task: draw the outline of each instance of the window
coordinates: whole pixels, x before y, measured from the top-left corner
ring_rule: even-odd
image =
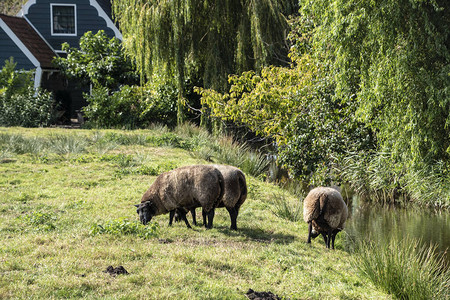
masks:
[[[52,19],[51,23],[52,27],[52,35],[76,35],[76,6],[68,4],[51,4],[51,15]]]

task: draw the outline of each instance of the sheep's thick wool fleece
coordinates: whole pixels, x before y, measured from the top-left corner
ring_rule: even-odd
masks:
[[[340,193],[336,189],[328,187],[318,187],[311,190],[303,201],[303,216],[305,222],[310,222],[318,218],[322,212],[324,219],[331,228],[337,228],[341,227],[347,218],[348,214],[348,209]],[[322,210],[326,207],[325,211]]]
[[[244,173],[238,168],[232,166],[224,165],[212,165],[215,167],[221,172],[224,178],[224,189],[225,189],[222,201],[223,206],[228,207],[234,207],[237,205],[239,208],[245,201],[247,197],[247,190],[246,179]]]
[[[203,207],[207,211],[216,207],[223,194],[223,177],[219,171],[212,166],[206,165],[196,165],[178,168],[168,172],[163,173],[159,176],[142,197],[141,202],[150,201],[155,204],[157,210],[155,215],[163,214],[180,207],[190,207],[197,203]]]

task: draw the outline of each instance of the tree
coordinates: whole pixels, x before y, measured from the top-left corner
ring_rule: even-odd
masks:
[[[408,168],[423,161],[430,163],[442,160],[448,162],[450,157],[450,74],[450,2],[443,0],[413,0],[351,1],[335,0],[331,1],[311,2],[304,1],[301,12],[315,21],[314,43],[318,53],[329,66],[336,83],[335,96],[345,101],[358,101],[356,116],[376,132],[380,149],[389,151],[395,160]]]
[[[95,34],[90,31],[85,33],[80,39],[80,49],[76,48],[71,48],[68,43],[62,43],[62,50],[67,52],[67,58],[59,57],[55,59],[55,63],[59,66],[63,74],[70,79],[76,79],[85,84],[92,84],[96,87],[106,87],[111,90],[117,89],[120,85],[127,84],[135,84],[139,82],[139,78],[130,59],[126,57],[122,47],[121,41],[116,38],[109,38],[102,29]]]
[[[162,73],[169,77],[176,76],[178,91],[178,120],[183,120],[184,84],[188,78],[200,78],[203,86],[223,90],[227,87],[227,75],[253,69],[258,69],[269,63],[280,63],[277,59],[284,59],[287,52],[285,41],[288,25],[285,16],[295,11],[297,1],[287,0],[264,0],[252,1],[230,0],[193,0],[189,1],[179,0],[172,1],[140,0],[113,0],[113,11],[122,31],[127,52],[134,59],[142,77],[149,80],[156,74]]]
[[[212,107],[213,112],[220,117],[240,121],[264,135],[276,138],[280,147],[278,154],[296,175],[320,174],[319,170],[337,172],[340,177],[347,161],[354,165],[347,169],[347,178],[353,178],[365,185],[364,178],[371,181],[376,189],[383,188],[393,195],[399,188],[420,198],[427,194],[437,199],[430,203],[437,203],[444,199],[449,203],[450,131],[450,99],[449,95],[450,77],[450,2],[437,0],[327,1],[306,1],[301,1],[300,17],[296,18],[291,36],[294,42],[290,55],[294,64],[288,68],[269,68],[260,75],[246,73],[238,77],[231,77],[232,88],[224,94],[211,90],[202,90],[203,101]],[[436,189],[446,183],[447,187]]]

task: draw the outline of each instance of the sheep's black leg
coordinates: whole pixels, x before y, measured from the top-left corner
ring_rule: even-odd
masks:
[[[338,232],[339,231],[334,231],[332,234],[332,249],[336,248],[334,247],[335,243],[335,239]]]
[[[331,241],[332,237],[332,233],[333,235],[332,229],[329,229],[327,233],[327,247],[329,250]]]
[[[208,217],[208,220],[207,229],[211,229],[213,226],[213,220],[215,212],[214,208],[212,209],[207,213]]]
[[[312,227],[312,222],[309,222],[308,225],[308,237],[307,242],[308,244],[311,243]]]
[[[207,228],[207,224],[206,217],[207,215],[204,209],[202,209],[203,224],[205,228]]]
[[[192,216],[193,222],[194,225],[197,226],[196,218],[195,209],[196,208],[192,208],[190,211]]]
[[[237,230],[237,223],[236,225],[237,217],[238,213],[234,207],[228,208],[230,207],[226,207],[229,213],[231,221],[231,225],[230,229],[233,230]]]
[[[175,213],[175,210],[171,210],[169,213],[169,226],[172,226],[173,221]]]
[[[177,212],[180,217],[185,223],[187,227],[188,228],[192,228],[189,223],[186,216],[186,211],[183,209],[178,209]]]
[[[321,234],[323,238],[325,244],[328,249],[328,237],[326,233],[324,232],[321,233]]]

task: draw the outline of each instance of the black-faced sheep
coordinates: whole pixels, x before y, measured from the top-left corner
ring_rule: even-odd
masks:
[[[320,234],[322,234],[327,248],[331,248],[334,249],[334,244],[337,233],[341,231],[348,216],[348,208],[341,195],[340,192],[333,188],[325,187],[318,187],[311,190],[303,201],[303,213],[304,221],[308,223],[308,238],[307,243],[311,243],[311,238],[315,238]]]
[[[179,168],[163,173],[157,177],[155,181],[145,193],[142,198],[140,204],[136,205],[140,220],[145,225],[151,220],[153,216],[164,214],[179,208],[201,206],[208,218],[207,228],[212,228],[214,215],[214,210],[222,199],[224,192],[224,180],[221,172],[212,166],[204,165],[193,165]],[[182,217],[188,227],[190,227],[185,215],[180,217]]]
[[[215,167],[222,173],[224,180],[224,189],[225,189],[223,197],[217,207],[225,207],[229,213],[231,221],[230,230],[237,230],[237,217],[241,206],[245,201],[247,197],[247,188],[245,175],[240,169],[232,166],[224,165],[212,165]],[[183,209],[177,209],[176,213],[181,219],[189,210],[191,213],[193,218],[193,222],[196,226],[195,207],[186,207]],[[203,222],[206,223],[206,216],[203,210]],[[172,223],[173,214],[171,212],[169,224]]]

